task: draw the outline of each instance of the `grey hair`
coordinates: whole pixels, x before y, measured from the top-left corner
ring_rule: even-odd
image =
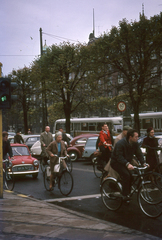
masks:
[[[55,139],[57,139],[57,138],[60,134],[62,137],[62,132],[58,131],[55,135]]]

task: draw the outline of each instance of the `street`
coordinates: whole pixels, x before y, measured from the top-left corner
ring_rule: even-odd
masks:
[[[83,213],[96,218],[104,220],[137,230],[160,237],[162,237],[162,232],[161,228],[162,224],[162,216],[156,219],[149,218],[143,214],[139,207],[137,203],[137,197],[138,196],[134,195],[132,200],[128,206],[123,204],[119,210],[115,212],[112,212],[106,209],[106,208],[102,202],[100,195],[100,188],[99,190],[100,179],[95,177],[91,163],[84,161],[73,162],[73,169],[72,173],[74,180],[74,186],[73,190],[69,196],[67,197],[62,196],[57,186],[55,187],[53,192],[46,191],[44,186],[43,179],[43,175],[41,171],[39,172],[38,179],[34,179],[30,176],[16,178],[16,181],[14,190],[15,192],[24,194],[38,199],[45,200],[48,202]]]

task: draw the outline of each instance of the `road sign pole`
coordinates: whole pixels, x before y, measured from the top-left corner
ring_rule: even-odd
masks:
[[[2,159],[3,161],[3,157],[2,154],[3,156],[2,147],[2,111],[0,108],[0,198],[3,198],[3,163]],[[2,77],[1,72],[2,72],[1,67],[2,67],[2,63],[0,63],[0,78]]]

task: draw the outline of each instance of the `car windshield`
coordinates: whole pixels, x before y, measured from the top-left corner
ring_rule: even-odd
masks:
[[[20,147],[12,147],[12,150],[13,156],[17,156],[20,155],[18,156],[26,155],[30,155],[29,151],[28,151],[27,147],[23,147],[19,146]]]

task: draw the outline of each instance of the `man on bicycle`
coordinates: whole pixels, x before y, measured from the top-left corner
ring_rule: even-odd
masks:
[[[131,184],[132,176],[131,172],[134,168],[132,164],[130,163],[134,155],[135,155],[142,165],[145,163],[144,160],[143,155],[141,151],[137,142],[138,138],[138,133],[135,129],[131,129],[129,130],[128,130],[126,138],[124,138],[118,141],[115,146],[111,159],[111,166],[120,176],[122,180],[122,190],[123,200],[128,200],[130,199],[129,195],[131,188]]]
[[[101,157],[100,157],[102,161],[103,165],[105,165],[109,160],[111,156],[111,152],[113,143],[113,139],[110,133],[110,131],[107,124],[105,123],[102,124],[102,129],[99,134],[99,141],[98,146],[100,149],[100,150],[102,153]]]
[[[8,132],[5,131],[4,130],[2,134],[3,138],[3,157],[4,161],[6,159],[8,159],[8,154],[11,159],[13,156],[12,149],[10,145],[10,141],[8,139]]]

